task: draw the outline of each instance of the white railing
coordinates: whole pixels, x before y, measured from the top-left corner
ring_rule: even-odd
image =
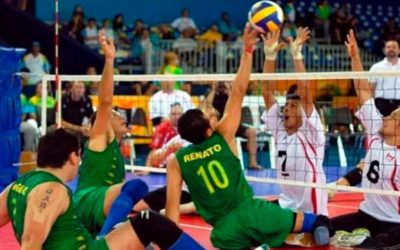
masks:
[[[213,73],[232,73],[236,72],[240,59],[240,55],[242,46],[242,42],[219,42],[215,44],[211,44],[206,42],[182,41],[163,40],[151,46],[147,46],[145,65],[146,74],[157,73],[163,63],[165,52],[170,51],[174,51],[179,55],[180,63],[184,73],[190,74]],[[329,45],[307,44],[303,50],[305,63],[307,70],[311,72],[346,71],[350,69],[350,61],[345,46],[339,45]],[[291,58],[287,48],[283,48],[280,52],[277,59],[277,72],[293,72],[293,67]],[[254,54],[253,72],[261,72],[264,61],[264,54],[260,43]],[[362,51],[361,55],[366,70],[380,59],[376,56]]]

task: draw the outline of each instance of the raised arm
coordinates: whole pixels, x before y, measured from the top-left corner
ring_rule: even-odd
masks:
[[[347,46],[348,53],[351,59],[351,64],[352,70],[353,72],[357,72],[364,71],[363,67],[359,53],[359,49],[357,43],[353,30],[350,30],[349,34],[347,36],[347,41],[345,42],[346,48]],[[354,80],[354,85],[359,101],[361,105],[365,103],[365,102],[373,97],[373,91],[367,79],[363,79],[359,80]]]
[[[280,30],[276,30],[278,31],[272,33],[268,33],[266,36],[262,36],[264,47],[265,60],[263,68],[263,73],[274,73],[276,68],[276,60],[277,54],[280,49],[284,44],[279,44]],[[262,89],[265,106],[266,110],[270,109],[276,102],[275,98],[272,94],[273,86],[272,81],[267,81],[262,83]]]
[[[208,105],[213,106],[213,102],[215,97],[217,85],[218,85],[218,82],[213,82],[211,85],[211,89],[206,98],[203,100],[202,105],[208,106],[210,106]]]
[[[107,38],[103,32],[99,32],[98,38],[100,46],[104,52],[105,56],[105,62],[103,70],[102,77],[99,87],[98,99],[99,101],[98,108],[95,121],[92,128],[90,135],[89,144],[89,149],[96,151],[103,151],[107,146],[110,141],[114,139],[115,135],[113,134],[106,134],[110,131],[112,114],[113,100],[114,85],[113,78],[114,61],[115,53],[115,48],[112,40]]]
[[[224,114],[222,118],[217,127],[217,129],[223,136],[225,140],[230,141],[234,138],[240,122],[241,117],[240,117],[243,99],[246,93],[248,86],[252,65],[254,47],[258,40],[256,31],[251,29],[250,25],[248,23],[244,29],[243,40],[244,46],[242,54],[239,68],[234,81],[232,87],[231,93],[228,99],[225,107]]]
[[[290,49],[293,59],[295,71],[298,73],[305,73],[306,71],[305,66],[303,60],[302,49],[303,45],[310,37],[310,31],[307,27],[305,28],[299,27],[296,32],[297,34],[295,41],[293,38],[289,38],[290,44]],[[297,85],[298,89],[297,91],[300,97],[303,109],[305,110],[307,117],[311,116],[314,108],[314,100],[313,93],[310,88],[310,81],[300,80]]]
[[[67,190],[61,183],[49,183],[51,182],[39,185],[29,194],[25,216],[24,226],[24,230],[21,241],[21,250],[32,250],[41,249],[54,223],[60,215],[64,213],[68,207],[70,202]]]
[[[180,210],[180,204],[182,185],[183,180],[178,162],[175,155],[168,160],[167,165],[167,188],[166,211],[166,216],[177,224],[179,222]]]

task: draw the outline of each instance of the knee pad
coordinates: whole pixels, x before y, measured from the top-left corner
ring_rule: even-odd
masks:
[[[147,184],[143,181],[139,179],[132,179],[134,180],[130,180],[125,183],[124,184],[121,189],[121,194],[125,194],[126,195],[137,201],[143,198],[148,192],[148,188]]]
[[[147,246],[150,242],[154,242],[162,249],[166,249],[177,241],[182,233],[182,231],[174,222],[163,216],[159,214],[149,210],[144,210],[139,213],[134,217],[130,218],[130,222],[132,226],[138,237],[144,246]]]

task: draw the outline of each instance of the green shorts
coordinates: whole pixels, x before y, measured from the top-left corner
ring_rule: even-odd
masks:
[[[109,248],[106,242],[105,238],[99,238],[101,239],[91,241],[89,244],[87,249],[90,250],[109,250]]]
[[[83,189],[74,194],[74,200],[77,212],[77,215],[80,220],[92,235],[97,235],[100,231],[102,227],[106,217],[104,213],[104,207],[105,197],[107,190],[111,187],[91,187],[89,188]]]
[[[279,205],[260,199],[252,199],[250,200],[244,201],[224,217],[220,218],[214,225],[211,235],[211,241],[214,247],[222,249],[246,249],[257,246],[262,244],[266,244],[271,247],[277,247],[281,246],[288,235],[291,231],[293,226],[294,215],[293,211],[286,209],[282,209]]]

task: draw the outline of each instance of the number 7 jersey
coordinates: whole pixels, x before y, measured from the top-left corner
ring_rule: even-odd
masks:
[[[283,118],[281,114],[280,108],[276,102],[274,105],[264,112],[261,118],[265,123],[267,128],[271,133],[275,140],[276,150],[276,160],[277,178],[308,183],[326,184],[326,178],[323,169],[323,164],[325,145],[325,135],[323,126],[319,115],[315,107],[312,113],[308,118],[303,108],[301,108],[301,114],[302,124],[295,133],[289,135],[285,128]],[[284,208],[288,208],[295,211],[299,210],[305,212],[328,215],[328,197],[327,190],[318,188],[290,186],[288,185],[281,185],[282,192],[279,197],[279,205]]]
[[[383,121],[382,116],[377,109],[372,98],[364,103],[356,115],[357,115],[365,127],[369,142],[366,156],[365,157],[365,167],[363,171],[362,187],[370,189],[391,190],[396,191],[400,191],[400,170],[398,165],[400,162],[400,149],[395,146],[391,146],[385,143],[379,132],[383,125]],[[400,197],[379,195],[375,194],[364,194],[364,200],[360,206],[360,210],[379,220],[389,222],[400,223]]]
[[[216,131],[210,138],[200,144],[187,146],[176,153],[177,158],[183,178],[187,185],[194,203],[198,212],[205,221],[212,225],[220,218],[227,214],[241,202],[245,200],[253,198],[253,192],[246,180],[242,171],[240,161],[233,153],[230,149],[224,138]]]

